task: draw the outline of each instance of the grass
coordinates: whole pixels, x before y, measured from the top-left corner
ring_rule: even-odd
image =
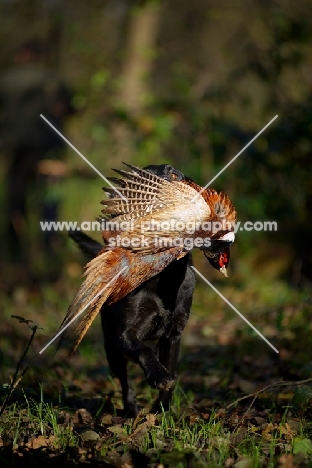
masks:
[[[294,464],[300,460],[300,466],[307,466],[312,453],[310,407],[311,387],[299,387],[287,401],[286,406],[282,399],[272,393],[257,405],[250,406],[250,398],[244,406],[238,401],[231,410],[211,400],[205,401],[201,400],[190,391],[186,392],[180,382],[176,385],[170,410],[155,416],[147,413],[145,407],[134,421],[118,416],[120,405],[120,396],[115,380],[111,379],[110,383],[115,392],[113,409],[109,412],[103,408],[92,413],[76,406],[71,396],[59,402],[53,401],[45,394],[43,385],[39,384],[39,392],[31,397],[21,387],[14,397],[15,401],[7,406],[2,416],[0,427],[0,439],[2,446],[0,457],[9,466],[16,466],[17,460],[23,459],[24,466],[33,466],[35,458],[48,459],[52,455],[56,458],[56,462],[84,462],[89,459],[99,466],[120,466],[121,461],[127,456],[131,462],[128,466],[148,466],[134,463],[137,453],[144,455],[150,466],[210,467],[217,466],[234,466],[238,468],[267,466],[271,467],[282,466],[284,458]],[[141,395],[151,404],[151,391],[147,388]]]
[[[13,404],[8,407],[1,422],[0,437],[3,443],[11,442],[4,449],[11,447],[11,453],[22,454],[35,452],[46,453],[66,454],[68,459],[82,462],[89,458],[103,463],[134,450],[148,457],[152,466],[212,466],[234,466],[238,468],[268,466],[276,466],[282,455],[291,455],[294,461],[299,458],[308,465],[312,444],[308,437],[311,433],[311,424],[304,419],[289,415],[289,404],[279,422],[271,422],[277,419],[277,413],[269,412],[266,419],[256,414],[242,425],[238,424],[234,412],[226,414],[220,410],[212,410],[210,414],[196,410],[192,395],[186,395],[180,385],[176,385],[170,410],[155,416],[142,411],[134,421],[107,414],[91,417],[86,411],[84,417],[89,417],[88,424],[78,417],[83,411],[70,412],[66,409],[45,401],[42,390],[38,401],[25,395],[22,402]],[[296,454],[296,447],[300,449]],[[234,423],[237,427],[233,430]]]
[[[307,291],[294,291],[280,280],[272,280],[257,273],[257,281],[249,274],[243,276],[238,263],[236,272],[228,283],[214,279],[214,283],[281,351],[277,357],[234,313],[225,306],[213,292],[199,282],[196,289],[192,314],[184,334],[179,367],[179,382],[175,389],[170,410],[156,415],[148,415],[148,409],[156,396],[156,391],[147,386],[141,371],[137,366],[129,365],[141,412],[135,420],[124,419],[121,414],[122,402],[119,384],[115,378],[110,376],[104,354],[99,322],[95,322],[79,350],[68,365],[58,355],[52,360],[53,348],[42,356],[32,359],[56,331],[71,298],[75,292],[79,281],[77,277],[63,279],[52,286],[42,284],[37,291],[17,288],[10,297],[1,295],[3,338],[1,342],[2,362],[0,395],[2,403],[12,383],[10,377],[21,363],[17,378],[26,366],[30,364],[30,369],[15,387],[0,419],[0,463],[8,467],[49,465],[74,466],[78,463],[91,463],[95,466],[183,467],[187,468],[232,466],[236,468],[261,467],[292,468],[296,466],[308,466],[312,454],[311,383],[295,384],[311,376],[311,305]],[[27,356],[21,360],[33,332],[24,324],[12,319],[11,315],[21,315],[45,330],[37,329]],[[290,385],[267,386],[282,380],[292,381]],[[264,392],[256,393],[263,387],[268,387]],[[80,271],[78,261],[74,271]]]

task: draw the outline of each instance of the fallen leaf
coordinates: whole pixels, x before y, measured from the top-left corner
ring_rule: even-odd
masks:
[[[296,465],[294,465],[293,460],[293,455],[291,454],[284,454],[280,456],[278,460],[279,464],[279,468],[296,468]]]
[[[150,427],[155,426],[156,420],[156,416],[154,414],[150,413],[149,412],[146,416],[146,418],[147,426]]]
[[[41,435],[31,440],[31,448],[36,449],[38,449],[42,447],[47,447],[47,441],[44,436]]]
[[[107,425],[113,424],[112,423],[112,415],[110,414],[104,414],[101,418],[100,420],[100,424]]]
[[[240,459],[232,466],[235,468],[248,468],[252,466],[252,460],[248,457],[244,457]]]
[[[311,455],[312,453],[312,444],[311,440],[306,438],[302,438],[296,437],[293,441],[293,452],[294,454],[298,454],[300,452],[306,455]]]
[[[79,436],[81,440],[83,445],[88,448],[93,448],[96,444],[99,439],[99,434],[92,430],[89,430],[89,429],[80,433]]]
[[[233,466],[235,461],[234,458],[229,457],[229,459],[228,457],[225,461],[225,467],[229,467]]]
[[[116,426],[111,426],[107,428],[108,430],[114,434],[120,434],[124,435],[124,431],[122,427],[120,426],[122,425],[114,425]]]
[[[75,412],[75,416],[80,424],[90,424],[92,421],[92,414],[91,416],[90,412],[83,408],[80,409]]]

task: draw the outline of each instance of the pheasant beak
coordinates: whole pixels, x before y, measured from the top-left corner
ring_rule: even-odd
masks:
[[[218,270],[226,277],[228,277],[228,275],[226,267],[224,265]]]

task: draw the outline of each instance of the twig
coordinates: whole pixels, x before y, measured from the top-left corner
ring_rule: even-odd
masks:
[[[150,426],[159,427],[152,423],[151,422],[149,416],[156,418],[156,414],[158,413],[154,414],[149,413],[145,416],[147,420],[140,424],[133,432],[133,433],[114,442],[110,444],[110,447],[117,445],[126,441],[129,440],[133,439],[137,434],[147,427],[152,427]]]
[[[253,398],[250,404],[242,417],[237,425],[235,426],[234,431],[237,429],[238,425],[242,423],[243,422],[245,418],[247,413],[249,412],[257,398],[259,394],[269,389],[280,386],[301,385],[312,381],[312,378],[311,378],[303,380],[294,382],[292,381],[284,381],[276,382],[265,387],[264,387],[256,392],[241,397],[225,407],[225,410],[227,410],[231,407],[235,405],[239,402],[245,399],[253,397]]]
[[[9,391],[4,401],[0,410],[0,415],[1,417],[3,413],[8,404],[14,390],[19,383],[22,378],[26,373],[29,369],[29,365],[24,369],[19,377],[18,376],[19,371],[22,364],[28,352],[37,331],[38,327],[36,326],[30,326],[28,320],[23,320],[23,322],[27,324],[32,331],[32,333],[27,345],[18,363],[13,377],[10,386]],[[22,318],[15,316],[11,317],[20,319]]]
[[[264,387],[258,391],[244,396],[239,398],[230,404],[225,407],[225,411],[226,410],[243,400],[249,398],[256,396],[256,397],[261,393],[271,388],[277,387],[280,386],[301,385],[312,381],[312,378],[311,378],[300,381],[295,381],[297,382],[289,381],[284,381],[276,382],[265,387]]]

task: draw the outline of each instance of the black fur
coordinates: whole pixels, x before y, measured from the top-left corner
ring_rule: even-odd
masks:
[[[195,284],[195,276],[191,268],[192,262],[191,254],[189,253],[180,260],[175,260],[160,273],[143,284],[121,300],[109,306],[105,304],[101,310],[102,327],[107,358],[111,370],[119,380],[121,384],[125,416],[134,417],[137,413],[137,405],[135,395],[127,374],[127,362],[130,360],[140,365],[145,373],[146,379],[150,386],[159,389],[159,395],[152,408],[153,413],[163,408],[168,409],[176,376],[176,370],[179,353],[181,335],[187,322],[190,312]],[[102,248],[102,245],[80,231],[70,231],[69,235],[89,258],[94,258]],[[169,180],[181,180],[185,178],[182,173],[169,165],[153,165],[145,167],[149,171]],[[145,340],[157,340],[157,354],[146,344]]]

